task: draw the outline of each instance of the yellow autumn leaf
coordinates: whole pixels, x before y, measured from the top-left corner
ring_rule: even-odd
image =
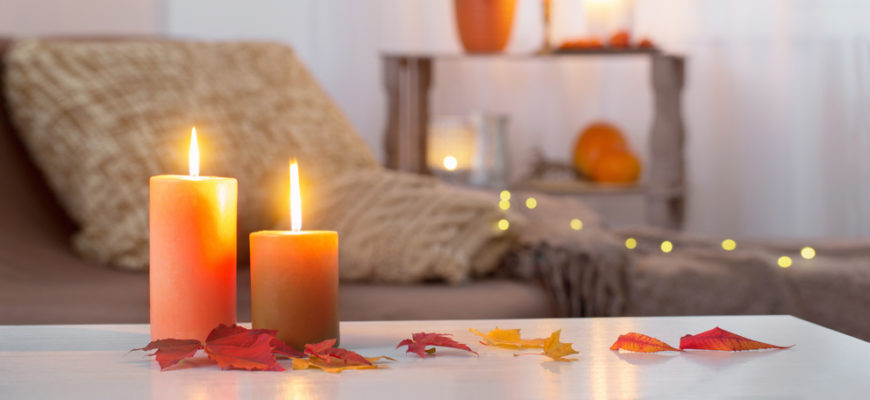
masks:
[[[544,344],[543,349],[544,350],[543,354],[551,358],[556,361],[576,361],[576,359],[569,359],[563,357],[574,354],[578,354],[578,352],[573,349],[571,343],[564,343],[560,342],[561,328],[551,334]]]
[[[386,368],[386,366],[382,364],[377,364],[376,362],[382,359],[395,360],[385,356],[380,357],[366,357],[367,360],[373,364],[371,365],[358,364],[356,365],[332,365],[317,357],[303,358],[294,358],[292,362],[292,369],[296,370],[311,369],[309,368],[319,369],[331,373],[339,373],[345,370],[351,370],[374,369]]]
[[[470,328],[469,331],[478,335],[484,339],[482,343],[487,345],[513,349],[534,348],[543,348],[547,339],[543,338],[533,339],[522,339],[520,333],[520,329],[500,329],[497,327],[488,333],[484,334],[476,329]]]

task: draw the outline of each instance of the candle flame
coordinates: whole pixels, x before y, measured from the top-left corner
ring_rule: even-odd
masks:
[[[189,172],[190,176],[195,177],[199,177],[199,152],[198,148],[196,128],[193,126],[191,135],[189,155]]]
[[[299,181],[298,164],[296,160],[293,160],[290,164],[290,205],[291,227],[292,231],[297,232],[302,230],[301,199]]]
[[[458,165],[458,161],[455,156],[449,155],[443,159],[443,165],[447,171],[453,171],[457,169]]]

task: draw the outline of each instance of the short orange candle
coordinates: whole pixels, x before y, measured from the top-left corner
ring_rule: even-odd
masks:
[[[231,178],[215,177],[200,177],[195,128],[192,133],[190,159],[190,175],[163,175],[150,177],[150,322],[152,340],[170,338],[204,340],[210,331],[219,324],[232,324],[236,322],[236,236],[237,214],[237,181]]]
[[[305,344],[316,343],[330,338],[339,339],[338,299],[338,234],[333,231],[301,231],[301,198],[299,188],[298,167],[295,161],[290,165],[291,195],[291,219],[292,231],[261,231],[250,234],[251,268],[252,323],[254,328],[278,330],[277,337],[297,349],[302,349]]]

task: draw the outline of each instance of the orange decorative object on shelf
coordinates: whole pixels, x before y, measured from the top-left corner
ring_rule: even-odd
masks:
[[[590,168],[593,161],[603,152],[609,149],[622,150],[627,150],[627,144],[620,129],[610,123],[604,122],[595,122],[586,127],[580,134],[575,146],[573,158],[573,164],[577,173],[581,175],[589,175]]]
[[[590,168],[589,173],[589,177],[596,182],[607,183],[633,183],[639,178],[641,170],[641,166],[639,161],[635,155],[626,150],[607,150],[594,160]]]
[[[650,49],[655,48],[655,45],[650,38],[642,38],[638,44],[637,45],[638,48],[645,49]]]
[[[459,34],[463,46],[467,52],[500,52],[505,48],[512,29],[516,0],[454,0],[455,15]]]
[[[621,30],[610,37],[609,46],[615,48],[630,48],[630,33],[626,30]]]
[[[573,162],[576,173],[597,182],[620,183],[630,183],[636,181],[640,175],[641,167],[638,159],[630,150],[627,142],[621,130],[614,125],[606,122],[595,122],[586,127],[580,134],[574,149]]]

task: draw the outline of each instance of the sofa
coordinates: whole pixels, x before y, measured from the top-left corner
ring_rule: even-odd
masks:
[[[123,271],[81,258],[71,247],[70,237],[77,227],[64,212],[12,126],[5,99],[0,98],[0,197],[0,324],[139,323],[148,323],[148,273]],[[533,281],[504,278],[486,278],[460,284],[426,283],[404,285],[353,283],[342,282],[340,292],[340,319],[345,320],[389,320],[493,318],[526,318],[555,316],[555,312],[551,297],[543,287]],[[238,274],[238,320],[250,321],[250,275],[244,259],[240,259]],[[0,60],[14,39],[0,37]]]

